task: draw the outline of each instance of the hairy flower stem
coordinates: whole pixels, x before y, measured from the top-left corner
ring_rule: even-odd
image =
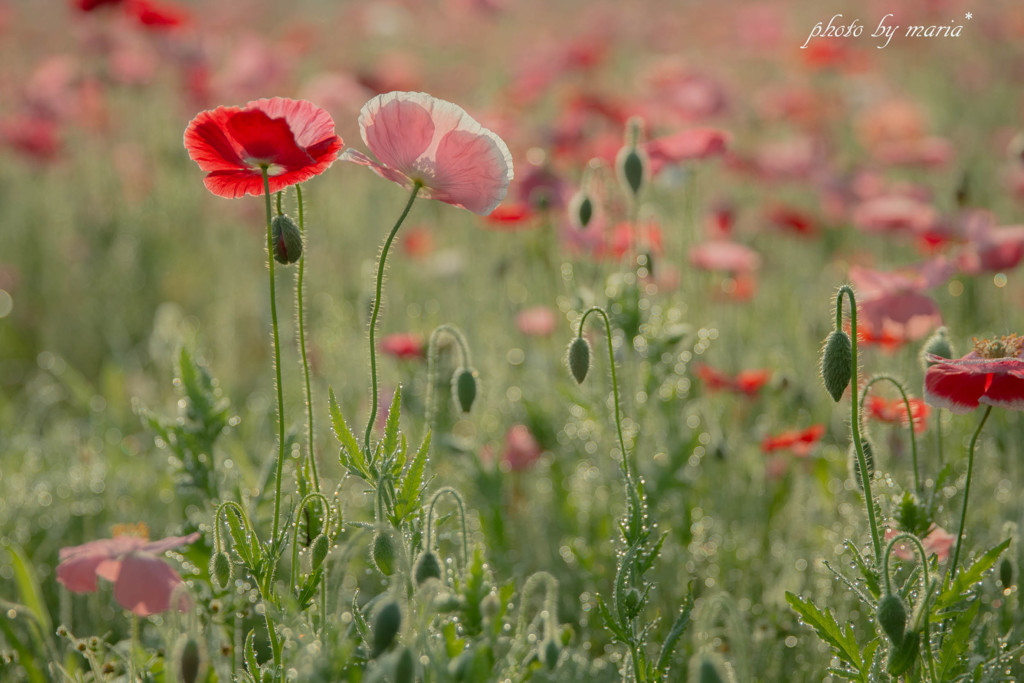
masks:
[[[862,442],[858,409],[858,352],[857,329],[857,308],[854,293],[851,287],[844,285],[839,289],[836,300],[836,330],[842,330],[843,302],[843,294],[847,297],[850,305],[851,339],[852,352],[851,357],[851,428],[862,481],[875,561],[880,564],[882,557],[882,550],[871,487],[869,472]]]
[[[285,422],[281,364],[280,341],[276,302],[275,264],[272,228],[272,208],[267,164],[261,165],[266,211],[267,239],[267,254],[269,274],[269,290],[276,379],[278,430],[279,450],[276,471],[275,507],[272,538],[277,539],[280,525],[281,491],[285,453]]]
[[[956,544],[952,560],[947,569],[946,584],[950,583],[955,576],[962,543],[964,535],[967,506],[972,477],[976,442],[992,410],[992,406],[988,405],[980,422],[972,437],[969,447],[967,476],[966,480]]]
[[[908,541],[914,546],[920,560],[922,571],[922,589],[918,599],[926,601],[930,598],[931,581],[929,575],[927,555],[920,540],[912,534],[906,533],[900,533],[891,539],[884,552],[884,556],[882,565],[885,590],[886,595],[893,595],[889,566],[890,556],[897,543]],[[924,637],[923,642],[927,644],[930,640],[929,631],[929,611],[926,604],[920,612],[920,616],[923,621],[922,630]],[[926,663],[932,680],[937,680],[934,659],[934,653],[931,647],[924,647],[923,650],[927,655]]]
[[[375,337],[376,333],[376,325],[379,314],[384,274],[387,256],[395,235],[409,213],[414,201],[423,185],[417,181],[414,185],[411,193],[403,211],[391,230],[383,246],[379,259],[376,280],[376,290],[369,330],[369,346],[371,366],[371,385],[372,389],[369,416],[364,439],[365,450],[370,454],[370,438],[377,414],[378,386]]]
[[[316,463],[314,447],[314,422],[310,373],[310,368],[307,356],[303,298],[305,261],[308,250],[304,247],[299,262],[298,274],[296,288],[296,308],[299,336],[299,343],[305,383],[305,395],[307,411],[308,455],[310,471],[315,491],[320,492],[320,485]],[[304,219],[304,209],[301,185],[296,185],[298,209],[298,221],[300,232],[305,238]]]
[[[910,403],[907,395],[901,383],[892,376],[891,375],[877,375],[870,379],[864,388],[860,401],[860,411],[863,416],[864,410],[864,406],[869,390],[876,382],[883,381],[888,381],[896,387],[902,398],[907,414],[909,426],[914,478],[915,492],[920,496],[922,491],[919,474],[917,449],[914,422]]]
[[[427,425],[431,432],[435,431],[435,423],[437,408],[435,402],[435,386],[437,382],[438,345],[440,336],[445,333],[455,340],[460,356],[460,367],[469,368],[471,364],[469,348],[463,333],[456,326],[449,324],[443,324],[434,329],[429,339],[427,355],[428,363],[428,381],[426,401],[426,419]]]

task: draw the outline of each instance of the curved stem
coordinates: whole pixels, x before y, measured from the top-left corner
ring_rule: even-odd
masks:
[[[307,356],[307,349],[305,331],[303,296],[304,288],[304,267],[308,250],[304,244],[299,264],[298,275],[296,289],[296,304],[300,350],[305,382],[305,395],[307,410],[308,448],[308,461],[315,491],[320,492],[320,484],[318,475],[314,445],[314,416],[311,387],[310,368]],[[304,209],[301,185],[296,185],[298,208],[298,221],[300,232],[305,239],[304,220]]]
[[[332,523],[331,510],[328,500],[321,493],[311,493],[303,498],[298,507],[293,524],[292,545],[292,561],[290,575],[290,585],[294,591],[297,587],[298,561],[298,531],[303,510],[311,502],[315,501],[320,503],[322,507],[321,511],[324,517],[325,527],[323,533],[330,534]]]
[[[468,345],[463,334],[459,328],[451,324],[442,324],[434,329],[429,339],[427,355],[428,361],[428,381],[426,401],[426,420],[428,428],[433,432],[436,408],[434,404],[437,358],[438,354],[437,347],[439,337],[442,333],[446,333],[456,341],[460,354],[461,366],[468,368],[471,364],[470,355]]]
[[[628,481],[632,478],[628,454],[625,445],[621,421],[620,399],[616,373],[610,322],[606,313],[601,307],[595,306],[587,310],[580,319],[578,330],[578,337],[582,338],[584,326],[587,318],[592,313],[597,313],[603,318],[605,325],[610,367],[613,389],[614,411],[617,434],[622,454],[622,467]]]
[[[851,358],[851,428],[862,480],[873,549],[876,563],[880,561],[882,553],[881,543],[876,519],[869,472],[862,442],[858,409],[858,374],[857,308],[853,290],[847,284],[839,288],[836,300],[836,330],[842,329],[843,299],[844,293],[849,300],[850,308],[851,331],[850,335],[852,351]]]
[[[924,643],[929,643],[929,615],[928,602],[931,592],[931,582],[929,577],[928,558],[921,541],[915,535],[907,533],[900,533],[891,539],[885,550],[883,562],[886,595],[892,594],[889,570],[889,561],[891,553],[897,543],[910,540],[919,556],[922,569],[922,589],[919,599],[924,602],[919,611],[920,617],[923,621],[922,629],[924,636]],[[927,664],[932,680],[937,680],[935,676],[934,654],[931,647],[927,646],[923,648],[928,657]]]
[[[871,378],[864,387],[860,402],[860,411],[862,416],[864,412],[864,405],[870,388],[877,382],[885,380],[890,382],[897,388],[902,398],[907,414],[909,426],[913,468],[915,491],[920,497],[922,489],[919,476],[918,459],[914,421],[910,401],[901,383],[890,375],[881,374]]]
[[[376,290],[370,324],[369,333],[372,397],[367,426],[365,432],[364,445],[368,454],[370,450],[370,438],[377,414],[378,388],[375,339],[376,323],[379,314],[384,272],[388,253],[391,245],[398,230],[409,213],[416,197],[422,187],[422,183],[416,181],[403,211],[391,230],[384,244],[379,258],[376,282]]]
[[[267,166],[261,165],[264,188],[267,228],[267,254],[269,273],[269,290],[272,324],[278,415],[278,429],[279,449],[276,472],[275,508],[272,538],[277,540],[280,524],[281,490],[283,475],[283,464],[285,457],[285,422],[281,366],[280,342],[276,303],[275,265],[272,229],[272,216],[271,199]]]
[[[445,487],[437,491],[432,497],[428,511],[425,540],[425,546],[428,550],[431,549],[432,533],[431,529],[434,516],[434,508],[438,499],[444,494],[451,494],[455,499],[459,508],[461,524],[462,544],[462,566],[463,572],[468,565],[468,550],[467,533],[464,504],[461,496],[458,491],[451,487]]]
[[[947,585],[955,576],[965,529],[966,514],[973,469],[974,456],[976,443],[983,428],[992,410],[992,406],[988,405],[981,420],[970,441],[968,460],[968,467],[956,546],[952,560],[947,570]]]

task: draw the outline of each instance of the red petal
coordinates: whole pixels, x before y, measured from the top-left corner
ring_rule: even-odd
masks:
[[[229,137],[226,129],[228,120],[242,110],[236,107],[219,107],[213,110],[200,112],[189,124],[184,135],[184,145],[191,159],[195,161],[201,169],[208,172],[234,170],[249,168],[242,158],[244,150]]]
[[[927,371],[925,381],[925,402],[933,407],[944,408],[956,413],[967,413],[977,408],[986,386],[986,374],[973,372],[947,363],[932,365]]]
[[[314,161],[305,150],[298,146],[293,133],[286,120],[282,118],[272,118],[259,109],[242,110],[230,117],[226,123],[226,131],[244,150],[249,159],[244,160],[251,166],[254,160],[260,163],[276,164],[289,168],[301,167]]]
[[[979,399],[979,403],[1015,410],[1024,410],[1024,377],[1020,371],[1013,371],[1004,373],[995,373],[990,375],[991,379],[988,387],[983,396]]]

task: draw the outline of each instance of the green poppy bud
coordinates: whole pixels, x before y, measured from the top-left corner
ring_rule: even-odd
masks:
[[[876,615],[880,625],[892,643],[897,645],[903,642],[907,620],[907,609],[902,599],[898,595],[890,594],[883,597],[879,602]]]
[[[221,551],[214,554],[211,560],[210,571],[210,575],[215,588],[219,590],[224,590],[230,583],[232,576],[232,567],[230,559],[226,552]]]
[[[473,404],[477,393],[477,371],[471,368],[458,368],[453,375],[452,380],[452,392],[454,401],[463,414],[468,414],[471,410]]]
[[[279,263],[286,264],[294,263],[301,257],[303,249],[302,233],[296,223],[288,215],[275,215],[271,224],[271,229],[274,248],[274,257]]]
[[[1003,557],[1000,563],[998,571],[999,581],[1005,591],[1013,586],[1014,578],[1014,569],[1012,560],[1008,557]]]
[[[406,647],[402,647],[395,661],[394,667],[393,680],[397,683],[414,683],[415,677],[415,661],[411,651]]]
[[[637,148],[623,147],[616,158],[616,169],[621,182],[628,188],[634,197],[638,195],[645,178],[647,165],[646,156]]]
[[[193,636],[183,636],[177,656],[179,676],[182,683],[195,683],[198,679],[200,670],[202,663],[202,655],[198,641]]]
[[[375,658],[387,649],[392,644],[400,630],[402,619],[401,609],[397,601],[393,599],[387,599],[377,608],[373,624],[372,651],[370,657]]]
[[[371,558],[378,570],[385,576],[391,576],[394,572],[397,552],[394,540],[389,532],[383,529],[378,529],[375,533],[371,547]]]
[[[569,204],[569,212],[570,218],[573,224],[580,229],[587,228],[593,216],[594,210],[593,202],[589,194],[581,190],[574,195]]]
[[[570,344],[568,350],[568,365],[572,375],[578,384],[582,384],[588,373],[590,366],[590,346],[588,341],[582,337],[577,337]]]
[[[735,679],[732,669],[718,654],[710,652],[702,652],[690,660],[689,683],[734,683]]]
[[[330,541],[326,534],[321,533],[314,538],[311,548],[311,566],[314,571],[318,569],[323,563],[327,556],[330,550]]]
[[[887,670],[892,677],[898,677],[910,670],[918,656],[920,648],[920,634],[916,631],[910,631],[905,634],[902,643],[891,645],[887,665]]]
[[[840,401],[852,378],[852,345],[850,337],[846,332],[839,330],[834,330],[826,340],[821,359],[821,371],[826,389],[836,402]]]
[[[936,363],[932,359],[931,361],[930,356],[937,356],[943,358],[954,358],[954,351],[948,336],[947,328],[943,326],[937,329],[926,341],[922,347],[920,359],[922,367],[926,370]]]
[[[557,666],[561,651],[561,647],[553,635],[549,635],[541,645],[541,651],[542,659],[549,670],[554,670]]]
[[[441,568],[439,560],[436,554],[430,550],[425,550],[419,556],[415,564],[413,573],[416,584],[419,585],[430,579],[440,579],[441,575]]]

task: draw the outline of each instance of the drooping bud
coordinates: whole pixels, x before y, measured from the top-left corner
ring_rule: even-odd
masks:
[[[1013,586],[1014,578],[1014,569],[1012,560],[1008,557],[1003,556],[998,569],[999,580],[1004,590],[1007,590]]]
[[[396,548],[394,540],[389,532],[384,529],[378,529],[375,533],[371,547],[371,558],[378,570],[385,576],[390,576],[395,572],[396,552]]]
[[[322,565],[330,550],[330,541],[326,534],[320,533],[314,539],[311,548],[311,568],[315,571]]]
[[[895,678],[903,675],[912,667],[918,656],[920,648],[920,634],[916,631],[910,631],[905,634],[902,643],[894,644],[890,647],[887,669],[888,673]]]
[[[881,599],[878,605],[876,616],[880,625],[889,639],[895,646],[903,642],[908,615],[906,607],[899,595],[889,594]]]
[[[574,195],[570,201],[568,209],[571,222],[578,228],[582,229],[587,228],[593,216],[594,210],[593,200],[585,190],[581,190]]]
[[[402,615],[400,606],[396,600],[388,599],[377,608],[373,626],[373,638],[371,658],[375,658],[383,652],[391,645],[401,628]]]
[[[632,194],[635,199],[643,185],[647,171],[648,163],[646,155],[639,146],[642,123],[639,118],[634,117],[627,123],[626,140],[625,146],[619,150],[616,160],[616,171],[620,181]]]
[[[732,669],[717,653],[707,652],[702,652],[690,660],[689,683],[733,683],[735,679]]]
[[[454,401],[463,414],[468,414],[471,410],[473,404],[477,393],[477,382],[478,374],[474,368],[458,368],[452,376],[452,393]]]
[[[561,651],[561,647],[553,634],[546,637],[540,647],[542,659],[549,670],[554,670],[557,666]]]
[[[430,550],[425,550],[419,556],[415,564],[413,573],[416,584],[420,585],[430,579],[440,579],[441,575],[441,568],[439,560],[436,554]]]
[[[182,637],[177,657],[179,675],[181,683],[195,683],[198,679],[203,657],[200,648],[198,641],[191,635],[187,635]]]
[[[272,220],[271,228],[274,250],[274,259],[283,264],[290,264],[298,261],[302,254],[303,248],[303,241],[301,232],[297,224],[287,214],[276,215]]]
[[[932,359],[931,361],[930,356],[936,356],[949,359],[954,357],[954,351],[948,336],[947,328],[943,326],[938,328],[926,341],[922,347],[920,359],[923,369],[927,369],[936,363]]]
[[[624,608],[626,616],[630,619],[635,618],[639,613],[642,603],[642,594],[639,589],[632,587],[626,591],[624,598]]]
[[[590,366],[590,346],[588,341],[582,337],[577,337],[570,344],[568,348],[567,362],[572,375],[578,384],[582,384],[588,373]]]
[[[840,401],[852,377],[852,345],[850,337],[844,330],[834,330],[827,339],[824,346],[821,359],[821,371],[826,389],[836,402]]]
[[[230,582],[232,577],[232,567],[229,556],[226,552],[222,551],[214,554],[211,560],[210,571],[210,575],[215,587],[219,590],[224,590]]]
[[[415,661],[411,651],[406,647],[402,647],[395,661],[394,667],[393,680],[397,683],[413,683],[415,678]]]
[[[859,458],[858,458],[855,444],[851,444],[849,450],[848,455],[849,471],[859,490],[864,491],[864,482],[861,475]],[[875,471],[875,467],[872,443],[866,439],[862,439],[861,442],[869,480],[873,477]]]

